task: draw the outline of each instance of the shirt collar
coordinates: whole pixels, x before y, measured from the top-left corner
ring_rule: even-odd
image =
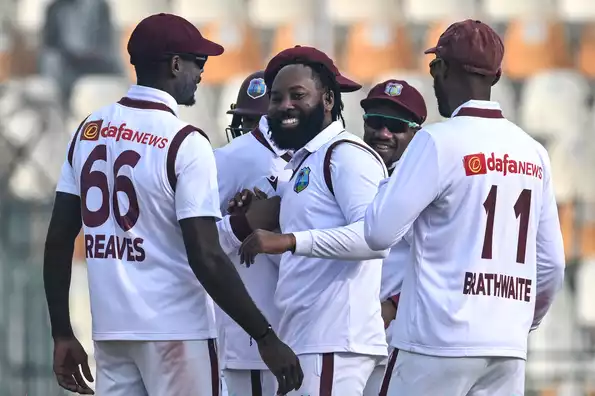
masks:
[[[284,154],[288,153],[288,150],[284,150],[277,147],[271,137],[267,119],[266,116],[262,116],[259,122],[258,128],[260,131],[263,137],[269,145],[273,152],[279,157],[283,156]]]
[[[137,85],[132,85],[127,92],[126,97],[134,100],[141,101],[157,103],[167,106],[177,117],[178,114],[178,105],[175,99],[171,95],[164,91],[157,89],[149,87]]]
[[[474,100],[469,100],[458,107],[452,114],[451,118],[458,115],[463,116],[469,116],[483,118],[504,118],[499,102],[492,101]],[[464,109],[470,109],[468,110],[462,110]]]
[[[334,121],[306,144],[304,147],[295,152],[291,160],[286,167],[286,169],[292,169],[297,166],[301,165],[305,157],[315,152],[345,130],[345,129],[341,121]]]

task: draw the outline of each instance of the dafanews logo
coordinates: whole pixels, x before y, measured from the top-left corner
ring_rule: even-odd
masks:
[[[543,168],[536,164],[530,162],[511,159],[509,155],[505,154],[501,157],[492,152],[488,158],[484,153],[471,154],[463,157],[463,163],[466,176],[471,176],[487,174],[488,171],[501,173],[505,176],[509,174],[516,174],[530,176],[542,179],[543,175]]]
[[[81,140],[94,141],[98,140],[103,121],[104,120],[97,120],[88,122],[84,125],[82,129]]]

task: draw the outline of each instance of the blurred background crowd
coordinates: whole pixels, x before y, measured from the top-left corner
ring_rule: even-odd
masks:
[[[294,44],[313,45],[330,54],[344,74],[366,85],[366,90],[344,95],[347,128],[358,135],[364,133],[359,102],[371,85],[389,78],[406,79],[424,94],[430,112],[428,123],[440,120],[423,50],[435,44],[440,33],[453,21],[473,16],[490,24],[502,35],[506,48],[503,79],[494,87],[494,99],[500,101],[506,117],[518,123],[544,144],[550,153],[567,255],[567,274],[565,286],[541,328],[530,337],[527,395],[568,396],[595,395],[595,80],[595,0],[91,0],[0,0],[0,396],[50,396],[63,394],[55,387],[51,367],[51,345],[41,274],[43,247],[56,182],[70,135],[81,120],[98,107],[119,99],[134,80],[125,45],[133,28],[142,18],[157,12],[174,12],[196,24],[205,36],[225,46],[225,54],[208,60],[195,107],[182,109],[181,117],[208,132],[215,147],[226,143],[227,110],[234,101],[241,81],[251,72],[263,68],[270,56]],[[75,255],[71,312],[76,330],[91,355],[90,321],[84,260],[80,246]]]

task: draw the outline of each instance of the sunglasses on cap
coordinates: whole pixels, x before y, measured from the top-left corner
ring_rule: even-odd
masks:
[[[364,122],[367,126],[373,129],[378,130],[384,128],[388,129],[391,133],[405,133],[410,128],[418,128],[419,124],[408,120],[392,116],[385,115],[379,114],[367,113],[363,115]]]
[[[192,61],[202,70],[204,70],[204,67],[208,59],[208,56],[192,54],[188,53],[167,53],[166,55],[169,57],[174,56],[178,56],[183,59],[185,60]]]

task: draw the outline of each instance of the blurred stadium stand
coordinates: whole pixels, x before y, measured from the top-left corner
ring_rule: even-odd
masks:
[[[530,336],[530,359],[527,368],[527,395],[558,396],[595,396],[595,101],[595,0],[283,0],[283,6],[272,0],[107,0],[123,69],[122,75],[85,74],[75,82],[69,102],[62,103],[58,83],[40,74],[39,61],[44,45],[43,35],[47,6],[55,0],[0,0],[0,201],[0,395],[54,396],[63,394],[55,387],[51,367],[51,345],[41,277],[42,251],[55,186],[70,135],[81,120],[93,110],[120,98],[134,78],[125,47],[133,27],[145,16],[158,12],[176,12],[199,26],[204,35],[225,45],[224,56],[210,59],[196,96],[197,106],[181,109],[181,117],[207,131],[215,147],[227,143],[224,129],[231,119],[224,113],[235,99],[240,82],[248,73],[263,68],[271,55],[294,44],[317,45],[331,53],[344,73],[365,84],[364,91],[344,95],[345,117],[350,131],[362,135],[362,111],[358,102],[372,85],[389,78],[406,79],[420,90],[428,102],[429,122],[440,122],[424,49],[435,44],[440,33],[453,21],[473,16],[492,24],[502,35],[506,45],[503,80],[494,88],[493,97],[500,101],[506,115],[543,143],[550,153],[568,261],[566,286],[540,329]],[[76,331],[91,353],[90,322],[83,252],[78,243],[73,273],[72,314]]]

